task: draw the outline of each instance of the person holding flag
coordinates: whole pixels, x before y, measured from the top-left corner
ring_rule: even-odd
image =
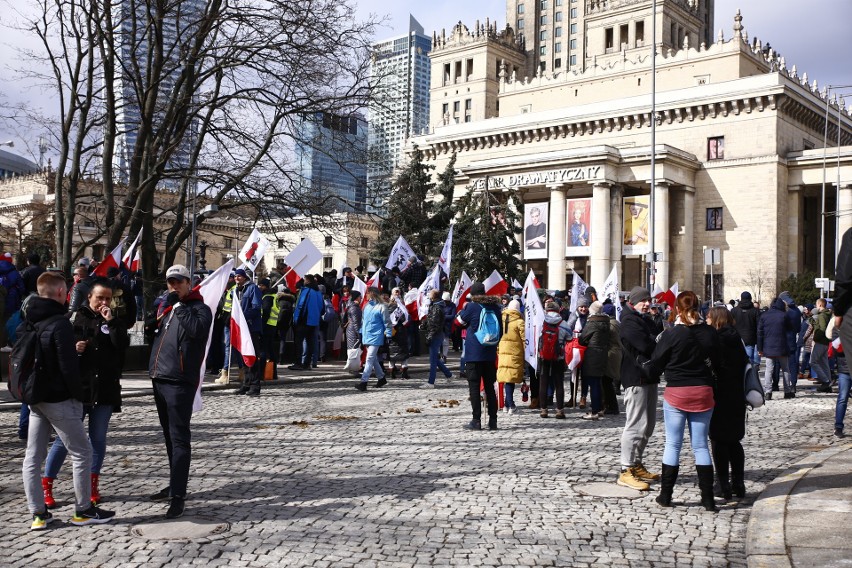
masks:
[[[155,336],[153,341],[149,363],[149,375],[153,382],[154,398],[166,445],[170,468],[169,485],[150,497],[154,501],[171,500],[166,519],[180,518],[184,512],[191,458],[190,421],[212,322],[212,313],[199,292],[191,289],[189,269],[182,265],[174,265],[166,271],[168,293],[157,310]]]
[[[234,278],[236,285],[232,290],[233,298],[232,304],[238,302],[247,325],[256,358],[254,364],[247,365],[244,358],[238,359],[238,365],[241,369],[245,364],[246,370],[242,375],[243,381],[241,387],[235,394],[259,394],[266,360],[262,338],[262,315],[263,295],[258,286],[251,281],[244,269],[236,269]],[[231,343],[237,350],[242,351],[234,340],[232,331]]]

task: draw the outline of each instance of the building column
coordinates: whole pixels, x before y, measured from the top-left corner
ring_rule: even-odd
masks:
[[[684,290],[695,290],[695,264],[694,260],[695,252],[695,188],[689,187],[685,187],[683,193],[684,226],[683,239],[683,253],[682,264],[685,268],[684,278],[683,282],[679,283],[679,289]],[[673,283],[668,284],[669,288]]]
[[[593,185],[591,229],[590,233],[591,243],[590,249],[591,273],[591,278],[590,282],[596,289],[601,290],[605,281],[611,270],[611,228],[609,223],[610,211],[611,184],[607,182],[595,182]]]
[[[656,262],[656,282],[662,289],[666,289],[672,285],[670,281],[670,227],[669,223],[670,217],[669,183],[665,181],[657,181],[654,190],[655,207],[654,218],[654,229],[655,248],[654,252],[661,253],[662,260]]]
[[[610,193],[609,214],[610,236],[610,263],[618,265],[618,273],[620,278],[623,278],[622,248],[623,244],[623,198],[624,190],[622,185],[615,184],[611,188]]]
[[[788,186],[787,213],[787,248],[786,269],[782,272],[785,274],[798,274],[803,267],[804,249],[804,243],[802,235],[802,205],[804,185],[795,185],[793,186]]]
[[[836,240],[836,254],[839,254],[842,238],[846,231],[852,227],[852,184],[848,183],[840,185],[837,209],[838,228]]]
[[[548,262],[547,287],[553,289],[565,289],[567,266],[565,253],[566,245],[566,189],[564,185],[547,186],[550,190],[548,234]]]

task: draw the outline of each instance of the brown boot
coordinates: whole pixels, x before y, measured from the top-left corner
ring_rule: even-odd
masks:
[[[529,408],[532,409],[538,409],[539,407],[539,399],[535,397],[530,398],[530,403]]]
[[[586,397],[581,397],[580,400],[578,407],[580,409],[585,409],[587,405],[587,402]]]

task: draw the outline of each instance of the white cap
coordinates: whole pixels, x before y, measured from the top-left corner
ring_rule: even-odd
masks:
[[[190,276],[188,269],[183,265],[173,265],[167,270],[166,275],[166,280],[173,278],[181,278],[189,280]]]
[[[442,300],[445,301],[450,301],[452,296],[450,292],[445,291],[442,296]]]

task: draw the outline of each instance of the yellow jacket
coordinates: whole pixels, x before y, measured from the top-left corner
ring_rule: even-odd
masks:
[[[525,322],[520,312],[512,309],[503,310],[502,317],[503,334],[498,345],[498,358],[497,381],[503,383],[515,383],[519,384],[523,382],[525,366],[524,354],[525,350]]]

